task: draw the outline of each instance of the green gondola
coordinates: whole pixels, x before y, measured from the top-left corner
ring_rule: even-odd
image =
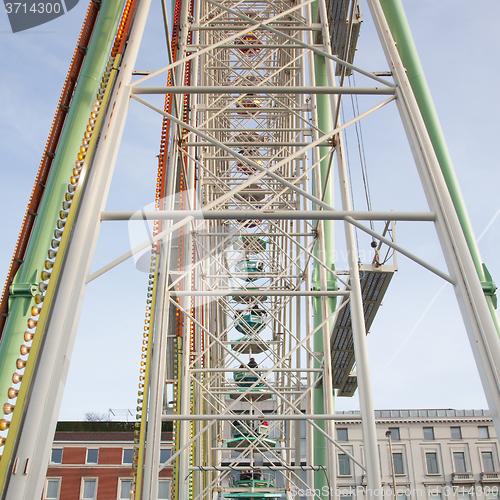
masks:
[[[253,282],[260,278],[259,274],[262,274],[265,268],[265,264],[262,260],[245,259],[238,261],[235,265],[235,270],[240,273],[244,273],[246,276],[242,278],[248,282]]]
[[[256,388],[250,389],[246,388],[242,388],[228,394],[231,399],[239,399],[244,392],[243,399],[249,401],[262,401],[270,399],[273,397],[273,393],[267,390],[260,388]]]
[[[268,488],[275,487],[275,484],[271,481],[260,480],[254,479],[238,479],[240,480],[235,480],[232,484],[233,487],[239,487],[260,488]]]
[[[269,430],[268,422],[266,420],[262,423],[258,422],[257,428],[254,428],[254,421],[247,421],[243,422],[239,420],[235,420],[232,424],[232,430],[233,438],[248,436],[250,433],[250,429],[255,434],[259,436],[262,435],[264,436],[268,434]]]
[[[248,426],[250,424],[248,424],[237,420],[232,423],[231,431],[232,431],[233,438],[243,437],[248,435],[250,434],[250,430]]]
[[[230,488],[247,488],[252,490],[250,491],[241,491],[224,495],[224,498],[240,498],[251,499],[280,498],[282,494],[266,491],[259,492],[258,488],[267,489],[275,488],[275,482],[268,474],[267,477],[263,476],[260,470],[248,470],[250,471],[245,471],[240,474],[238,479],[234,478],[230,482]]]
[[[259,379],[257,376],[250,372],[246,371],[234,371],[233,374],[235,383],[240,387],[251,387],[254,383],[259,382],[254,387],[261,387],[265,384],[262,381],[258,382]]]
[[[265,319],[262,315],[250,313],[243,315],[236,321],[235,326],[236,330],[243,334],[255,334],[260,332],[266,327]]]

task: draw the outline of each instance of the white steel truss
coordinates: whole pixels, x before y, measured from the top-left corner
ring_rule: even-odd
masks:
[[[239,498],[251,488],[252,498],[288,498],[292,489],[308,490],[321,500],[334,496],[339,452],[367,473],[367,498],[380,497],[380,473],[365,335],[395,269],[395,258],[379,261],[388,248],[415,261],[454,285],[462,309],[495,423],[498,429],[500,348],[496,330],[426,130],[378,0],[368,0],[394,78],[382,78],[338,58],[345,53],[324,1],[194,0],[180,6],[176,52],[169,65],[133,81],[133,67],[146,22],[150,1],[141,0],[106,118],[106,135],[100,139],[69,250],[67,267],[59,284],[47,338],[61,349],[43,353],[27,415],[35,414],[40,424],[22,432],[16,454],[19,460],[46,455],[62,389],[50,390],[51,380],[65,380],[61,361],[70,354],[86,284],[150,244],[156,257],[151,268],[150,307],[155,308],[150,378],[143,484],[136,485],[144,498],[157,498],[158,471],[172,464],[174,471],[172,498],[189,500]],[[351,204],[342,130],[386,106],[398,107],[431,210],[424,213],[353,211]],[[103,212],[129,103],[131,98],[163,116],[171,124],[166,147],[168,174],[161,201],[153,212]],[[90,276],[90,266],[101,220],[156,220],[157,236]],[[436,268],[396,243],[393,222],[399,220],[434,222],[447,260],[448,272]],[[334,394],[350,395],[359,388],[365,456],[362,464],[334,439]],[[5,499],[36,498],[44,474],[33,471],[26,477],[12,476]],[[339,109],[342,94],[370,95],[373,102],[365,112],[342,124]],[[333,252],[333,220],[344,220],[349,269],[343,272],[336,271]],[[376,242],[375,258],[371,265],[359,267],[354,228],[369,234]],[[159,465],[161,421],[174,421],[175,452],[165,464]],[[349,31],[352,35],[357,2],[332,1],[328,7],[350,11]],[[361,73],[374,86],[344,87],[346,72]],[[147,98],[154,94],[169,94],[174,105],[163,110]],[[333,181],[336,175],[341,183],[341,210],[333,205]],[[160,74],[171,75],[168,87],[146,85]],[[384,230],[379,232],[360,221],[386,221]],[[55,412],[36,414],[51,404]],[[309,443],[306,451],[300,447],[304,435]],[[62,341],[61,331],[73,332]]]

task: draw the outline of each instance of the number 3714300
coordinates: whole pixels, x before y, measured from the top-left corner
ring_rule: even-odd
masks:
[[[48,2],[46,3],[40,2],[38,3],[6,3],[5,6],[8,14],[23,14],[34,13],[41,14],[45,13],[49,14],[54,13],[59,13],[61,8],[61,4],[57,2],[53,3]]]

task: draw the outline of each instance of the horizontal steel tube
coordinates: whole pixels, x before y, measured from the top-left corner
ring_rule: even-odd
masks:
[[[403,212],[381,211],[298,211],[246,210],[201,210],[195,211],[185,210],[181,211],[111,211],[101,212],[101,221],[156,220],[180,220],[191,216],[197,220],[253,219],[279,220],[343,220],[347,217],[358,220],[403,221],[435,221],[435,214],[431,212]]]
[[[325,470],[326,468],[320,465],[318,466],[311,466],[305,465],[301,466],[277,465],[259,465],[259,470],[264,471],[269,470],[273,471],[280,470]],[[189,470],[202,472],[209,471],[227,471],[238,470],[245,471],[249,469],[249,465],[245,466],[241,466],[198,466],[199,467],[193,466],[189,467]],[[229,451],[232,449],[224,448],[225,451]],[[282,450],[281,446],[278,450]]]
[[[247,447],[245,446],[241,446],[239,447],[232,448],[222,447],[213,447],[212,450],[224,451],[233,450],[243,451],[247,449]],[[294,447],[284,447],[280,446],[277,448],[272,449],[274,448],[267,447],[267,451],[272,451],[281,450],[279,451],[288,450],[293,450],[296,448]]]
[[[270,133],[293,132],[297,132],[310,131],[310,128],[304,128],[306,127],[298,128],[278,128],[280,129],[272,128],[267,128],[264,127],[260,128],[245,128],[244,131],[245,133],[252,132],[257,132],[261,133],[266,132]],[[215,131],[220,132],[235,132],[234,128],[204,128],[203,130],[206,132],[211,132]]]
[[[270,389],[262,394],[266,394],[266,393],[270,394],[273,392],[279,393],[282,398],[286,396],[293,395],[302,395],[304,391],[292,390],[288,390],[284,388],[274,386],[270,386],[263,389]],[[218,390],[211,389],[203,392],[215,395],[225,395],[234,394],[239,396],[244,393],[239,392],[239,388],[229,388],[225,390],[220,389]],[[251,395],[253,393],[247,393]]]
[[[297,420],[341,420],[339,421],[349,420],[356,421],[361,420],[361,414],[294,414],[290,415],[268,414],[255,415],[243,414],[223,414],[191,415],[183,415],[169,414],[167,415],[162,415],[162,421],[168,421],[191,420],[222,420],[220,421],[229,420]]]
[[[196,236],[197,238],[202,237],[207,237],[211,238],[213,237],[222,236],[227,237],[229,233],[217,232],[211,233],[207,233],[197,232]],[[308,233],[286,233],[291,237],[315,237],[315,234],[312,232]],[[279,233],[264,233],[254,233],[250,234],[255,237],[256,236],[260,236],[260,237],[272,235],[279,235]]]
[[[230,49],[235,49],[239,50],[244,49],[252,49],[256,50],[271,49],[289,49],[295,50],[304,48],[300,45],[286,44],[248,44],[250,43],[244,44],[237,43],[231,44],[221,45],[217,48]],[[196,48],[196,49],[209,47],[212,45],[202,44],[195,45],[191,45],[190,48]],[[319,48],[324,46],[316,44],[315,46]]]
[[[213,297],[218,296],[222,297],[230,295],[234,295],[246,297],[273,296],[281,297],[282,296],[309,296],[313,297],[332,296],[345,296],[349,295],[349,291],[301,291],[299,290],[295,291],[275,290],[269,291],[264,289],[256,291],[242,290],[222,290],[218,289],[213,291],[172,291],[171,294],[177,296],[204,296]]]
[[[240,27],[241,28],[246,28],[248,24],[242,23],[225,23],[220,26],[202,26],[190,25],[190,31],[201,31],[210,30],[208,31],[220,30],[227,31],[229,25],[232,29]],[[322,28],[319,24],[315,25],[306,26],[287,22],[287,27],[289,27],[295,31],[321,31]],[[273,22],[272,26],[279,23],[280,22]],[[279,25],[274,27],[280,27]]]
[[[222,373],[238,371],[244,370],[240,368],[215,368],[209,367],[211,368],[205,368],[191,369],[190,372],[193,373],[205,373],[209,372],[214,373]],[[284,368],[278,369],[273,370],[273,373],[280,372],[290,373],[309,372],[321,372],[324,370],[320,368]]]
[[[396,90],[392,87],[335,87],[321,86],[323,87],[303,86],[298,87],[292,86],[271,86],[267,87],[259,86],[219,86],[215,87],[205,86],[154,86],[150,87],[132,87],[132,94],[288,94],[341,94],[364,95],[394,95]]]
[[[302,142],[298,141],[290,142],[276,142],[247,142],[243,143],[239,142],[223,142],[224,145],[238,147],[238,146],[266,148],[289,147],[300,147],[305,146],[309,144],[309,142]],[[206,141],[194,142],[184,142],[182,146],[214,147],[213,144]],[[331,147],[333,144],[326,142],[317,146],[318,147]],[[225,158],[232,158],[230,157],[219,157],[213,158],[219,160]],[[211,158],[206,156],[205,156],[204,159]]]
[[[282,106],[284,105],[278,106],[278,105],[270,107],[261,106],[253,108],[237,107],[230,107],[224,106],[218,107],[201,104],[196,107],[196,111],[208,111],[214,114],[220,112],[227,114],[231,114],[246,115],[251,114],[253,117],[258,115],[260,120],[261,116],[269,113],[274,118],[281,116],[288,116],[292,107]],[[293,110],[296,114],[300,111],[310,112],[312,107],[308,104],[302,106],[294,105]],[[201,131],[196,132],[201,136]],[[140,98],[136,97],[134,98],[137,100]]]
[[[271,147],[275,147],[285,145],[293,145],[302,144],[295,141],[287,141],[289,142],[282,141],[266,140],[268,141],[263,140],[259,141],[248,140],[246,141],[221,141],[222,144],[236,146],[250,146]],[[206,143],[196,142],[184,142],[183,145],[190,146],[204,145],[215,146],[207,141]],[[249,155],[250,158],[259,156],[258,152],[257,154]],[[327,141],[324,142],[327,143]]]
[[[247,276],[249,274],[246,272],[235,272],[231,273],[227,272],[228,273],[214,274],[204,274],[204,279],[215,279],[228,278],[228,279],[232,277],[241,279]],[[269,273],[259,272],[258,275],[259,278],[264,278],[279,279],[282,274],[274,273],[273,272]],[[304,276],[301,274],[291,275],[293,274],[287,274],[287,279],[292,279],[294,278],[299,279]]]

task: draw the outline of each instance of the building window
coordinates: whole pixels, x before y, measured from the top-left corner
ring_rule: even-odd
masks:
[[[439,492],[435,492],[433,493],[429,493],[429,500],[441,500],[442,498],[441,493]]]
[[[400,429],[397,427],[393,428],[391,428],[387,429],[391,432],[391,440],[394,441],[400,441]]]
[[[132,481],[128,479],[120,479],[120,493],[119,500],[124,499],[129,500],[131,496]]]
[[[123,454],[122,463],[125,464],[132,464],[133,462],[133,449],[123,449]]]
[[[479,426],[478,429],[479,439],[489,439],[489,430],[487,426]]]
[[[337,441],[341,441],[345,442],[348,441],[348,429],[346,428],[338,428],[337,431]]]
[[[97,483],[97,479],[93,478],[94,479],[83,479],[82,490],[82,494],[81,498],[85,500],[95,500],[96,498]]]
[[[483,451],[482,453],[481,451],[481,455],[483,466],[483,472],[493,472],[495,471],[492,452],[488,451]]]
[[[98,462],[99,449],[87,449],[87,453],[86,462],[88,464],[97,464]]]
[[[49,478],[46,480],[45,493],[45,494],[43,498],[49,500],[55,500],[59,499],[60,482],[60,478]]]
[[[170,458],[172,454],[171,449],[161,449],[160,452],[160,463],[163,464]]]
[[[456,440],[458,440],[462,439],[461,427],[451,427],[451,439]]]
[[[439,473],[437,457],[437,453],[433,452],[430,452],[425,454],[426,458],[427,472],[427,474],[437,474]]]
[[[470,494],[467,492],[458,492],[458,499],[461,500],[470,500]]]
[[[424,440],[435,440],[434,431],[433,427],[425,427],[423,428]]]
[[[339,454],[338,457],[339,470],[338,475],[341,476],[349,476],[351,475],[350,466],[350,461],[349,457],[345,454]]]
[[[341,495],[340,498],[340,500],[352,500],[352,495]]]
[[[464,452],[454,452],[453,455],[454,464],[456,473],[465,473],[466,471],[465,455]]]
[[[404,470],[403,459],[403,454],[401,453],[393,453],[392,455],[393,459],[394,469],[396,475],[403,475],[405,474]]]
[[[52,449],[51,458],[50,462],[53,464],[60,464],[62,463],[62,459],[63,449]]]
[[[397,493],[397,500],[408,500],[408,498],[406,494],[404,493]]]
[[[170,481],[168,480],[161,480],[160,478],[158,485],[158,500],[169,500],[170,498]]]
[[[485,497],[489,500],[498,500],[499,498],[499,492],[497,491],[498,492],[493,492],[485,493]]]

